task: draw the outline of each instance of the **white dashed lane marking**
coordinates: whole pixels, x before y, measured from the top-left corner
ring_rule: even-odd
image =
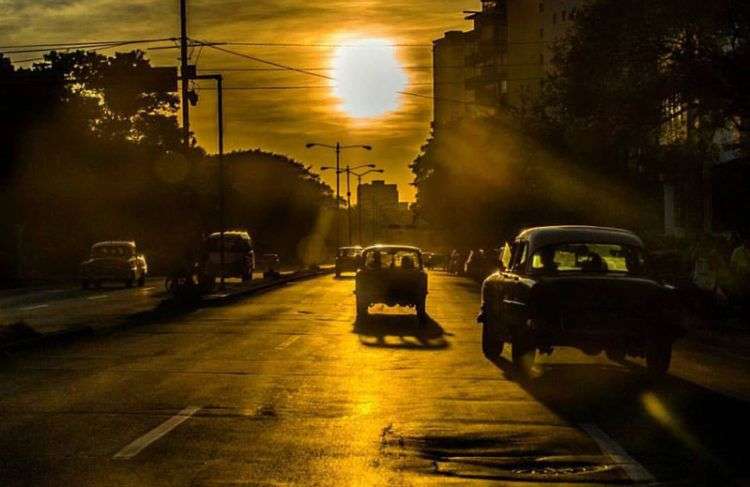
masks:
[[[192,416],[202,408],[195,406],[188,406],[177,414],[126,446],[114,455],[113,459],[122,460],[129,460],[137,455],[151,444],[167,434]]]
[[[280,344],[275,347],[276,350],[283,350],[287,348],[295,342],[301,338],[300,334],[289,338]]]
[[[105,294],[103,295],[98,295],[87,297],[88,300],[98,300],[105,299],[109,297],[110,296]]]

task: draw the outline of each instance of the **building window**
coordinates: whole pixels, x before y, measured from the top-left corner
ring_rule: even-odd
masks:
[[[501,90],[500,90],[502,94],[507,94],[508,92],[508,84],[507,80],[502,80],[501,83],[501,87],[500,85]]]
[[[561,14],[562,21],[566,21],[566,16],[567,14],[565,10],[563,10]]]
[[[577,11],[575,6],[573,7],[572,7],[570,15],[571,20],[576,18]]]
[[[541,2],[539,4],[539,12],[542,13],[544,12],[544,4],[545,3]]]
[[[540,38],[544,38],[544,28],[540,28],[539,32]]]

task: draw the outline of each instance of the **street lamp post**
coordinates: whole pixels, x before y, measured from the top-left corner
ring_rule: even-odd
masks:
[[[336,173],[336,213],[335,217],[336,227],[336,248],[340,247],[340,217],[339,213],[340,189],[340,183],[339,176],[342,172],[340,168],[340,157],[341,151],[345,149],[358,148],[364,149],[370,151],[372,150],[372,146],[368,145],[341,145],[340,141],[334,145],[313,142],[306,144],[306,148],[321,147],[334,150],[336,154],[336,167],[335,165]]]
[[[358,215],[358,239],[360,247],[363,243],[362,220],[362,210],[363,204],[361,196],[361,191],[362,177],[368,174],[373,173],[384,173],[384,169],[370,169],[361,173],[352,172],[357,178],[357,193]]]
[[[337,184],[338,182],[338,175],[341,173],[346,173],[347,177],[346,181],[347,189],[347,206],[348,228],[348,240],[350,247],[352,244],[352,233],[351,210],[351,200],[350,181],[350,177],[354,170],[364,168],[374,168],[375,164],[363,164],[353,167],[347,166],[343,169],[336,168],[337,178]],[[322,171],[335,169],[332,167],[325,166],[321,167]]]

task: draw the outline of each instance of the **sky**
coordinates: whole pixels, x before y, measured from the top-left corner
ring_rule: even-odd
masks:
[[[333,152],[322,149],[305,149],[305,142],[372,144],[373,152],[355,149],[344,151],[342,164],[374,163],[385,170],[384,179],[398,184],[402,201],[413,201],[412,175],[408,167],[427,138],[432,114],[432,99],[391,94],[395,91],[406,91],[431,96],[431,41],[442,36],[443,31],[470,28],[461,11],[480,8],[477,0],[189,0],[189,36],[203,41],[226,42],[306,44],[302,46],[225,46],[231,50],[294,67],[306,68],[335,80],[282,70],[268,70],[271,66],[208,48],[191,52],[200,73],[223,72],[225,79],[225,150],[258,148],[291,156],[318,171],[321,166],[334,163]],[[0,45],[177,37],[179,33],[179,1],[171,0],[0,0]],[[192,122],[199,144],[211,152],[216,150],[216,94],[210,82],[199,82],[199,105],[191,111]],[[147,51],[155,65],[176,65],[178,53],[174,48]],[[328,171],[322,175],[333,187],[336,177]],[[16,60],[30,57],[27,53],[10,56]],[[378,107],[390,110],[378,114]]]

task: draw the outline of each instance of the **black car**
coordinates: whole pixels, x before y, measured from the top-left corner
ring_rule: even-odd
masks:
[[[356,276],[355,286],[357,317],[362,318],[367,316],[370,304],[382,303],[391,306],[399,305],[415,307],[420,320],[426,320],[427,274],[424,269],[421,250],[415,247],[386,245],[379,245],[366,248],[362,254],[362,266]]]
[[[337,278],[344,272],[356,272],[359,267],[362,251],[362,247],[356,246],[352,246],[350,247],[343,247],[339,248],[337,254],[335,262],[335,274]]]
[[[481,311],[477,320],[483,324],[482,347],[485,356],[492,359],[500,355],[506,342],[512,344],[512,357],[515,365],[527,372],[537,351],[552,353],[553,347],[571,346],[593,355],[605,351],[611,359],[618,360],[628,356],[645,357],[648,370],[657,376],[666,373],[670,365],[672,344],[683,332],[679,322],[680,313],[674,289],[651,278],[646,273],[643,244],[640,238],[629,231],[611,228],[575,226],[560,226],[528,229],[520,233],[512,244],[506,244],[502,259],[504,269],[488,277],[483,283]]]

